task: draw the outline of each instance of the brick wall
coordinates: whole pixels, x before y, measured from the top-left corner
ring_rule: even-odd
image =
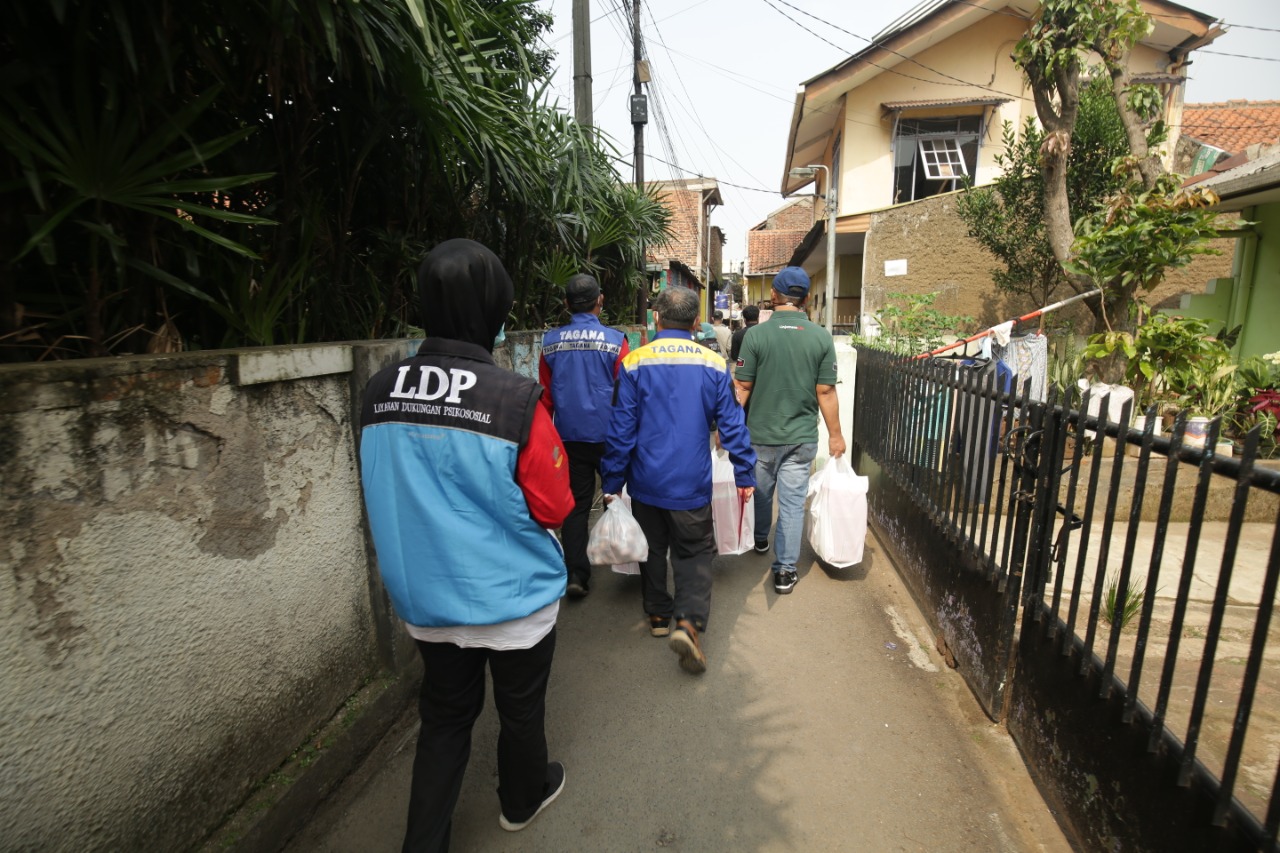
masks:
[[[693,269],[698,269],[698,234],[700,226],[700,205],[701,195],[698,191],[665,189],[659,193],[659,198],[672,211],[671,230],[674,236],[668,243],[652,245],[646,252],[650,261],[663,262],[674,259]]]
[[[918,293],[941,292],[933,307],[946,314],[974,317],[973,333],[1043,306],[1032,305],[1028,297],[1010,295],[995,288],[989,272],[1000,263],[967,234],[967,228],[954,210],[956,194],[950,193],[875,213],[868,237],[865,267],[865,290],[868,310],[875,313],[885,306],[889,292]],[[1161,308],[1177,307],[1183,293],[1203,293],[1209,279],[1230,276],[1234,239],[1213,241],[1221,255],[1197,256],[1188,267],[1173,271],[1147,298],[1150,305]],[[1080,305],[1068,307],[1054,317],[1060,322],[1069,321],[1077,333],[1092,332],[1092,313]],[[904,276],[885,277],[884,261],[906,258],[909,271]],[[1071,293],[1063,291],[1058,298],[1067,298]]]
[[[808,231],[815,222],[815,196],[802,196],[794,199],[792,203],[775,210],[767,217],[764,230],[776,231]]]

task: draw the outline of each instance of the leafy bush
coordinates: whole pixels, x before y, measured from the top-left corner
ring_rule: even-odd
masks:
[[[870,345],[891,350],[902,355],[913,355],[925,353],[942,345],[945,337],[963,333],[973,326],[974,321],[972,317],[961,315],[946,315],[932,307],[940,292],[912,294],[896,292],[887,294],[888,299],[898,301],[904,304],[890,304],[881,310],[877,316],[881,329],[880,337],[869,340]]]

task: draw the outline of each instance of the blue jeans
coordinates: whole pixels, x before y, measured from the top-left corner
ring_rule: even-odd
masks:
[[[803,534],[804,509],[812,464],[817,452],[817,442],[792,445],[752,445],[757,454],[755,504],[755,537],[757,541],[766,540],[771,528],[773,499],[776,485],[778,504],[778,520],[774,548],[775,558],[771,567],[774,572],[795,571]]]

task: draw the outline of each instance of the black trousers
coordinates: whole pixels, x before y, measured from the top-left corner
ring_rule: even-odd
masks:
[[[448,643],[416,642],[425,667],[419,705],[421,725],[413,768],[407,828],[403,846],[404,853],[443,853],[449,849],[452,817],[470,755],[472,728],[484,705],[486,662],[492,678],[500,728],[497,750],[499,784],[498,793],[503,814],[511,821],[523,821],[535,812],[543,800],[547,767],[547,747],[544,728],[546,693],[556,639],[555,628],[533,648],[503,651],[461,647]]]
[[[699,631],[705,630],[709,617],[712,584],[711,565],[716,552],[710,504],[694,510],[667,510],[643,503],[632,497],[632,513],[646,535],[649,547],[648,557],[641,565],[643,603],[646,614],[677,619],[689,619]],[[667,569],[668,551],[675,585],[674,597],[669,593],[667,585]]]
[[[605,443],[571,442],[565,441],[564,445],[569,462],[570,485],[574,500],[574,507],[563,524],[561,534],[569,580],[589,581],[591,576],[591,566],[586,556],[589,514],[597,492],[597,475],[605,448]]]

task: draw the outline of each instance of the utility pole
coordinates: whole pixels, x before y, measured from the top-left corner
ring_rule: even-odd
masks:
[[[635,185],[639,191],[644,192],[644,126],[647,122],[647,100],[641,85],[649,79],[647,66],[643,62],[640,24],[641,16],[641,0],[631,0],[633,45],[633,93],[631,97],[631,114],[634,133],[633,160]],[[642,243],[639,248],[640,285],[637,297],[638,321],[647,328],[648,293],[648,275],[646,259],[646,248]]]
[[[579,125],[590,128],[593,124],[592,81],[591,61],[589,0],[573,0],[573,42],[575,119]]]

